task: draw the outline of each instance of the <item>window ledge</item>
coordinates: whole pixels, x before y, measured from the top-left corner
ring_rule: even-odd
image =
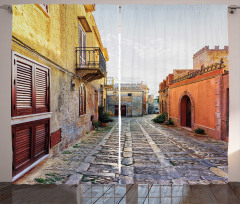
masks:
[[[86,114],[82,114],[84,115],[80,115],[79,118],[86,116],[88,115]]]
[[[48,154],[44,156],[38,160],[28,167],[21,172],[17,174],[17,175],[13,177],[12,182],[13,182],[22,176],[38,164],[45,159],[49,157],[49,154]]]
[[[50,118],[51,118],[52,112],[46,112],[42,113],[35,114],[20,116],[12,117],[11,120],[11,125],[13,125],[29,122],[43,119]]]

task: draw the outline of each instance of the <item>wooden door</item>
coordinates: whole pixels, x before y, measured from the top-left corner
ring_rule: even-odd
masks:
[[[191,103],[189,98],[187,98],[186,105],[186,127],[190,127],[191,129]]]
[[[115,116],[118,116],[118,112],[119,106],[117,105],[115,105]]]
[[[121,116],[126,116],[126,105],[121,105]]]

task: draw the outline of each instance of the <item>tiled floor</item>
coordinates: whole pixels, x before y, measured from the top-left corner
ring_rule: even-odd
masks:
[[[3,204],[7,203],[20,204],[63,204],[90,204],[94,203],[99,204],[113,204],[117,203],[124,204],[143,204],[160,204],[158,203],[167,204],[195,203],[204,204],[236,204],[240,203],[240,183],[219,184],[201,185],[164,185],[154,184],[130,185],[132,184],[124,185],[84,185],[82,184],[73,186],[71,185],[13,185],[10,183],[0,183],[0,203]]]

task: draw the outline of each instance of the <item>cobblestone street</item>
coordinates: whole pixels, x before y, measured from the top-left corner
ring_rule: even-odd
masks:
[[[116,183],[127,184],[135,183],[139,184],[148,183],[168,185],[171,184],[222,184],[227,182],[227,143],[207,138],[198,138],[191,136],[191,133],[176,127],[168,127],[154,123],[150,120],[156,115],[149,115],[144,117],[122,118],[122,128],[121,141],[122,153],[121,158],[122,160],[121,175],[119,175],[118,166],[118,128],[117,117],[114,123],[109,123],[107,127],[91,132],[60,154],[49,159],[37,168],[34,169],[23,178],[16,183],[26,183],[32,184],[39,183],[94,184],[118,184]]]

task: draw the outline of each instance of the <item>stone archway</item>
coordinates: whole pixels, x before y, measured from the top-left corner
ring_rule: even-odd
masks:
[[[180,114],[179,112],[179,117],[180,125],[185,127],[192,128],[194,127],[194,112],[195,108],[193,98],[189,92],[186,91],[181,95],[179,105]]]

